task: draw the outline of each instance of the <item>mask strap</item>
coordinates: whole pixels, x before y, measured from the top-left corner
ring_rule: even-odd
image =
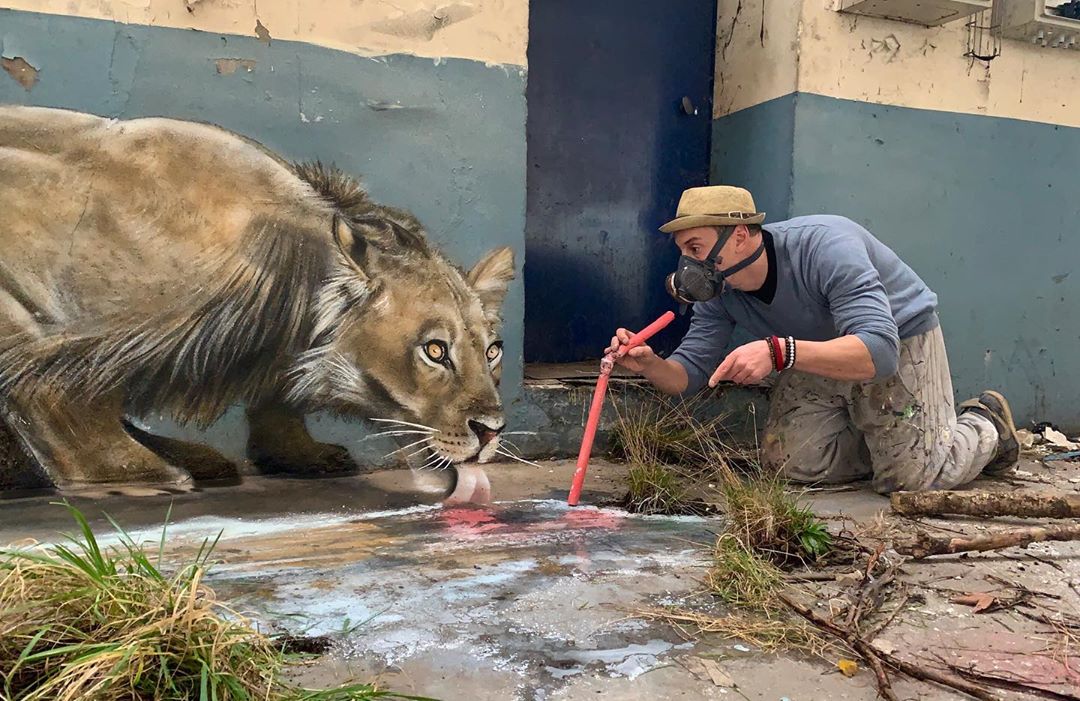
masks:
[[[723,277],[727,277],[736,273],[744,269],[756,261],[765,252],[765,244],[763,239],[760,245],[755,252],[742,261],[728,268],[719,271]]]
[[[716,259],[722,248],[730,237],[734,232],[734,227],[725,227],[727,233],[722,233],[718,238],[712,249],[703,261],[710,272],[715,269]]]

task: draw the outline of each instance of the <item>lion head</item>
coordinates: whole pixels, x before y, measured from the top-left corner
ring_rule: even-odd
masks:
[[[514,274],[513,252],[505,247],[492,250],[468,272],[458,269],[430,246],[418,221],[406,212],[365,202],[352,207],[341,207],[341,196],[335,198],[339,212],[331,225],[338,254],[334,273],[317,295],[311,348],[300,356],[292,371],[291,398],[307,407],[382,421],[385,433],[405,440],[413,459],[434,468],[474,460],[485,463],[496,453],[505,421],[498,389],[504,350],[499,335],[501,305]]]

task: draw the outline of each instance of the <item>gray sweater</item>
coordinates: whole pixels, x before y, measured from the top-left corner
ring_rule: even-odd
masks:
[[[750,294],[731,289],[706,302],[694,304],[690,329],[671,358],[685,367],[689,380],[687,395],[701,389],[718,366],[736,325],[756,336],[792,336],[797,340],[823,341],[854,334],[866,344],[873,360],[877,380],[891,376],[897,371],[900,339],[916,336],[935,328],[938,323],[936,312],[937,297],[908,265],[864,228],[845,217],[820,215],[800,217],[762,227],[772,234],[777,277],[775,297],[768,304]]]

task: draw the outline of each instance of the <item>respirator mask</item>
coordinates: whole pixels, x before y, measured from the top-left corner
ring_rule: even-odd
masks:
[[[718,239],[704,260],[699,260],[691,256],[683,255],[679,257],[677,269],[666,278],[665,285],[668,293],[677,301],[683,305],[708,301],[722,292],[724,288],[724,279],[746,268],[758,259],[766,251],[763,237],[758,248],[744,260],[725,269],[716,270],[716,257],[737,227],[730,226],[720,227]]]

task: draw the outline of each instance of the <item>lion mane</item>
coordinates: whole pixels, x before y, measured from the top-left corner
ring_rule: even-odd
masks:
[[[330,240],[317,244],[269,217],[251,222],[241,244],[232,250],[208,250],[191,262],[193,285],[177,292],[173,301],[151,315],[118,314],[36,336],[22,333],[0,342],[0,393],[31,394],[47,389],[88,399],[124,388],[129,410],[136,413],[163,412],[182,422],[207,427],[232,404],[255,402],[269,393],[282,390],[294,363],[316,352],[333,333],[341,311],[349,305],[363,304],[379,281],[356,280],[344,272],[343,255]],[[353,226],[386,229],[388,243],[382,254],[412,260],[437,259],[449,265],[429,244],[418,221],[406,212],[374,203],[356,178],[317,161],[289,164],[292,173],[309,186],[311,197],[320,199]]]

